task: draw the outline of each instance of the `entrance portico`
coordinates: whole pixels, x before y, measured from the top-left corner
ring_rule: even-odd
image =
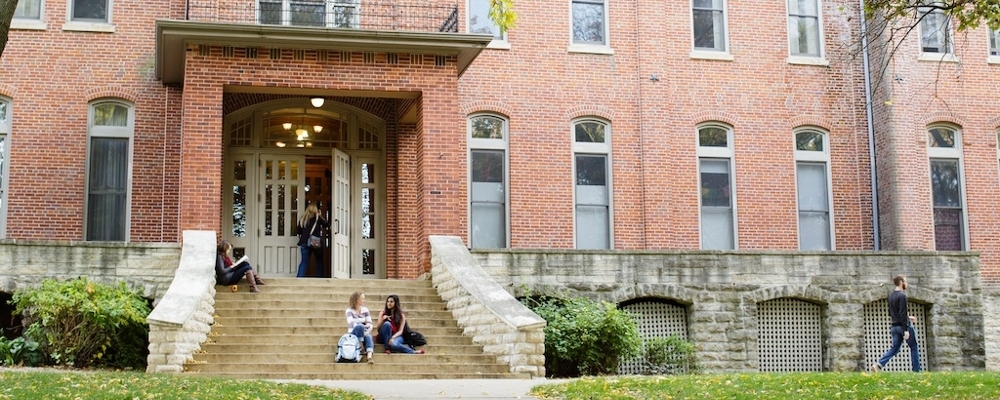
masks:
[[[465,187],[465,156],[438,151],[465,142],[464,120],[457,105],[457,76],[490,40],[479,35],[389,32],[392,43],[369,31],[333,29],[246,26],[170,21],[158,22],[157,75],[169,84],[182,84],[180,182],[180,229],[214,230],[248,256],[264,276],[294,276],[299,262],[295,222],[307,204],[316,203],[332,225],[325,237],[324,265],[310,265],[310,274],[346,278],[415,278],[426,271],[428,234],[465,234],[464,191]],[[309,103],[311,96],[327,100],[318,108]],[[262,38],[257,29],[270,33]]]

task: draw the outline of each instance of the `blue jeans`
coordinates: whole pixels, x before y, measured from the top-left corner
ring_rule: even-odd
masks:
[[[918,351],[915,331],[912,325],[907,327],[897,326],[892,326],[890,330],[892,335],[892,347],[879,359],[878,363],[882,368],[899,352],[903,340],[904,334],[908,329],[910,338],[905,341],[910,349],[910,353],[912,368],[913,372],[920,372],[921,370],[919,355]]]
[[[309,258],[315,255],[317,268],[317,277],[321,278],[325,278],[324,274],[325,268],[323,264],[323,249],[316,249],[310,248],[307,243],[306,245],[299,246],[301,256],[299,266],[298,265],[297,277],[305,277],[308,266]]]
[[[362,324],[357,324],[352,330],[352,334],[354,334],[358,339],[364,343],[367,352],[373,352],[374,344],[371,336],[365,334],[365,326]]]
[[[242,279],[243,279],[246,273],[247,272],[253,270],[249,263],[244,261],[240,264],[232,269],[225,276],[218,278],[218,284],[227,286],[231,285],[235,285]]]
[[[387,350],[396,353],[404,353],[413,354],[414,350],[403,342],[403,337],[401,336],[392,339],[392,327],[390,322],[384,322],[379,331],[379,336],[380,340]]]

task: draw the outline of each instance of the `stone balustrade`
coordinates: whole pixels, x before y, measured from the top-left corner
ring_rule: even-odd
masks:
[[[183,371],[184,366],[207,339],[213,322],[215,289],[215,276],[214,271],[216,234],[212,231],[184,231],[183,236],[183,244],[179,265],[173,280],[163,297],[147,318],[149,325],[149,354],[147,360],[147,372],[165,372],[178,373]]]
[[[461,240],[455,237],[431,236],[430,241],[433,284],[466,335],[472,337],[474,343],[482,345],[486,353],[495,355],[499,361],[509,365],[512,373],[526,373],[533,377],[544,377],[544,331],[545,321],[518,301],[488,275],[471,255]]]

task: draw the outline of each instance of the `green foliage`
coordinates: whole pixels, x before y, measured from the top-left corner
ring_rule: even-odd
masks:
[[[546,399],[581,400],[600,399],[604,400],[645,399],[773,399],[845,400],[878,399],[992,400],[1000,398],[1000,373],[981,372],[954,372],[884,373],[876,374],[851,372],[847,373],[818,372],[810,373],[748,373],[710,374],[615,378],[605,377],[588,377],[557,384],[537,386],[530,391],[533,396]]]
[[[246,400],[255,399],[282,400],[320,399],[339,400],[369,400],[373,397],[358,392],[329,388],[318,385],[313,386],[301,383],[283,383],[259,380],[247,380],[201,377],[184,374],[149,374],[138,372],[106,371],[96,371],[85,373],[70,371],[57,372],[26,369],[0,369],[0,399],[152,399],[161,400],[220,399]]]
[[[580,297],[566,299],[548,298],[535,299],[527,297],[521,301],[548,322],[544,329],[545,343],[546,371],[549,376],[566,377],[616,373],[621,360],[634,357],[639,354],[641,342],[636,322],[631,315],[608,302],[599,302]]]
[[[90,282],[86,277],[62,282],[51,279],[43,281],[41,287],[16,292],[12,300],[16,313],[23,313],[23,322],[27,327],[24,336],[37,342],[50,363],[80,367],[89,366],[102,359],[113,345],[135,345],[135,339],[144,329],[148,330],[145,320],[150,311],[148,304],[137,292],[127,288],[124,282],[114,286]],[[135,352],[116,348],[117,359],[112,359],[113,364],[125,359],[135,359]]]
[[[1000,29],[1000,3],[996,0],[948,0],[940,1],[918,0],[870,0],[865,2],[866,13],[870,17],[878,15],[890,20],[901,20],[912,17],[914,26],[919,20],[921,13],[936,9],[953,18],[958,22],[956,29],[960,31],[977,28],[984,23],[991,29]]]
[[[696,348],[694,344],[675,335],[671,335],[665,338],[649,338],[643,344],[642,351],[644,374],[656,375],[686,373],[691,373],[697,370]]]
[[[10,340],[3,336],[0,336],[0,365],[13,366],[36,366],[41,365],[42,359],[42,354],[39,349],[39,343],[23,337],[20,337]]]
[[[488,16],[492,22],[496,23],[501,31],[503,33],[514,27],[517,17],[514,7],[514,0],[491,0]]]

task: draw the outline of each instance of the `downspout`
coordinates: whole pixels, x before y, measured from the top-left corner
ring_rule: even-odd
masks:
[[[872,89],[871,84],[869,50],[868,31],[865,9],[865,0],[859,0],[860,12],[861,33],[863,64],[863,70],[866,107],[867,129],[869,144],[870,172],[872,204],[873,238],[873,247],[875,251],[880,250],[879,205],[877,179],[876,157],[874,131]]]

